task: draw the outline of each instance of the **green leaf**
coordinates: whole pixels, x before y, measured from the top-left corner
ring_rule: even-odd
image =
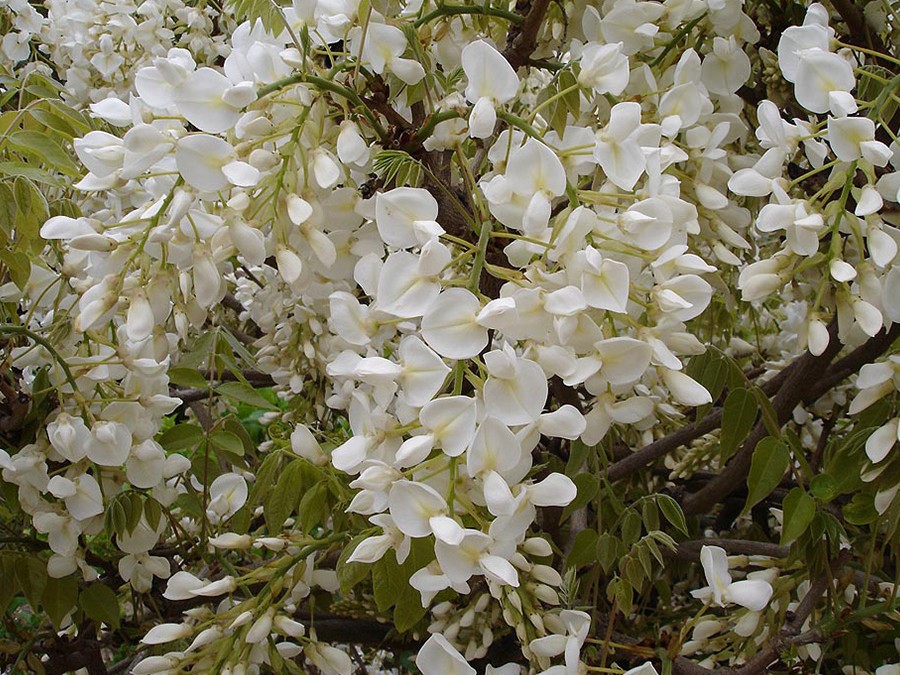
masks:
[[[754,386],[751,391],[756,398],[760,408],[762,419],[767,431],[773,438],[781,438],[781,428],[775,411],[771,401],[758,386]]]
[[[315,526],[321,523],[325,520],[329,513],[328,486],[325,482],[317,483],[303,495],[297,508],[300,525],[302,530],[309,534]]]
[[[707,389],[711,396],[714,404],[721,395],[727,380],[729,367],[726,361],[712,350],[708,351],[691,359],[686,372],[690,376]],[[698,416],[705,414],[698,409]]]
[[[44,590],[41,603],[56,629],[59,630],[63,619],[76,605],[78,597],[78,584],[74,574],[59,579],[48,577]]]
[[[225,5],[233,10],[237,21],[249,20],[251,25],[256,19],[260,19],[267,31],[274,35],[280,34],[284,29],[284,22],[282,12],[278,4],[273,0],[227,0]]]
[[[0,250],[0,259],[6,265],[10,278],[13,282],[20,290],[24,290],[27,283],[30,277],[31,269],[31,262],[27,256],[10,250]]]
[[[280,476],[275,487],[266,500],[264,508],[264,515],[269,531],[277,532],[281,530],[285,521],[293,512],[303,491],[303,460],[298,459],[288,464]]]
[[[162,505],[153,497],[147,496],[144,501],[143,508],[144,517],[149,527],[155,531],[159,524],[162,517]]]
[[[816,513],[816,501],[800,487],[794,487],[785,498],[782,506],[783,510],[783,522],[781,544],[785,545],[794,541],[805,532]]]
[[[571,442],[569,455],[564,474],[573,479],[579,475],[583,470],[591,449],[582,441],[577,439]]]
[[[61,101],[57,99],[51,99],[46,102],[60,117],[65,119],[81,134],[86,134],[93,129],[89,120],[80,112],[66,105]]]
[[[8,136],[8,144],[19,151],[33,155],[43,162],[50,164],[53,168],[72,177],[80,176],[80,171],[64,149],[49,135],[36,131],[17,131]]]
[[[406,152],[399,150],[382,150],[376,154],[373,163],[373,170],[387,185],[402,175],[406,178],[407,182],[415,183],[422,170],[421,164]]]
[[[238,436],[228,431],[217,431],[210,437],[210,441],[213,446],[219,449],[234,455],[242,456],[244,452],[244,444]]]
[[[31,116],[38,122],[52,131],[65,137],[70,140],[79,135],[73,128],[69,121],[57,115],[53,112],[39,108],[35,108],[30,111]]]
[[[660,525],[659,514],[659,510],[656,504],[651,500],[647,499],[642,502],[641,509],[642,520],[645,530],[648,531],[658,530]]]
[[[3,581],[0,585],[0,613],[5,612],[9,604],[18,592],[19,588],[15,571],[16,564],[20,556],[2,556],[0,559],[0,577]]]
[[[278,408],[272,404],[250,386],[241,382],[228,382],[219,385],[215,388],[216,392],[227,397],[252,406],[268,410],[278,410]]]
[[[874,505],[874,497],[868,493],[857,493],[852,499],[850,503],[845,505],[843,509],[843,513],[846,521],[854,525],[869,525],[877,520],[879,515]]]
[[[598,561],[603,569],[607,574],[616,567],[620,558],[625,555],[626,551],[625,545],[617,538],[608,533],[605,533],[597,539],[596,546],[596,556]]]
[[[623,517],[621,529],[622,539],[626,546],[630,546],[636,542],[640,536],[642,528],[642,519],[635,511],[629,510]]]
[[[242,444],[244,453],[254,453],[256,449],[256,445],[246,429],[241,422],[233,416],[229,416],[225,421],[224,425],[224,429],[230,432],[238,438]]]
[[[599,479],[594,475],[586,471],[575,476],[573,481],[577,489],[577,493],[575,499],[569,504],[564,509],[561,516],[561,522],[565,521],[571,513],[587,505],[596,495],[599,489]]]
[[[256,473],[256,478],[250,491],[248,501],[248,505],[254,508],[264,501],[276,480],[276,478],[281,462],[281,456],[277,453],[272,453],[265,458]]]
[[[671,497],[660,493],[656,498],[657,504],[667,521],[686,536],[689,534],[685,517],[679,504]]]
[[[195,368],[176,367],[168,371],[169,379],[171,383],[179,386],[200,389],[207,389],[209,386],[209,381]]]
[[[754,450],[749,474],[747,479],[748,495],[743,513],[748,513],[752,507],[768,496],[778,486],[790,464],[790,453],[785,444],[781,441],[771,437],[766,437],[759,442]]]
[[[633,596],[634,590],[631,584],[625,579],[619,578],[611,589],[616,600],[619,610],[630,615],[633,602]]]
[[[755,396],[748,389],[741,388],[732,390],[728,395],[723,408],[721,432],[720,436],[721,456],[724,461],[730,458],[747,436],[753,427],[758,413],[759,407]]]
[[[0,182],[0,231],[4,236],[5,242],[11,237],[16,225],[16,220],[18,212],[13,191],[8,184]]]
[[[79,599],[79,604],[87,616],[98,623],[104,623],[116,630],[119,626],[120,616],[118,600],[114,591],[101,582],[95,582],[81,592]]]
[[[395,629],[401,632],[407,631],[420,621],[427,611],[422,605],[419,592],[410,586],[409,579],[416,571],[428,565],[434,558],[433,544],[423,538],[413,540],[410,553],[402,565],[397,563],[395,555],[389,552],[373,566],[373,587],[376,605],[382,613],[394,606],[393,619]]]
[[[166,450],[170,452],[195,448],[201,441],[204,437],[204,432],[199,426],[188,423],[181,423],[174,426],[163,433],[159,439],[160,445]]]
[[[566,567],[578,567],[586,565],[591,565],[597,561],[597,554],[598,536],[596,531],[592,529],[586,529],[579,532],[576,536],[571,549],[566,560]]]
[[[140,521],[143,514],[143,503],[140,494],[133,492],[122,493],[119,498],[125,512],[126,520],[126,533],[132,534]]]
[[[104,524],[105,531],[121,536],[125,532],[126,526],[126,516],[125,511],[119,499],[115,499],[109,503],[106,510]]]
[[[637,557],[643,569],[645,577],[648,579],[652,578],[654,573],[654,569],[648,542],[652,543],[653,540],[648,538],[643,538],[636,548],[637,552]]]
[[[66,187],[65,182],[60,178],[47,171],[20,161],[13,160],[0,162],[0,175],[26,177],[37,182],[59,188]]]
[[[571,69],[565,69],[559,72],[557,89],[561,92],[570,89],[571,90],[562,95],[562,99],[565,103],[566,108],[577,118],[580,113],[580,103],[581,93],[579,89],[572,89],[578,83],[574,74]]]
[[[37,612],[43,595],[48,578],[45,560],[29,555],[18,556],[15,565],[15,574],[18,584],[32,609]]]
[[[824,473],[814,477],[810,483],[809,488],[810,492],[815,498],[827,503],[838,496],[838,483],[830,474]]]
[[[372,570],[373,588],[373,595],[379,612],[385,612],[395,604],[401,590],[400,586],[401,580],[397,579],[399,566],[396,561],[393,551],[388,551],[379,561],[375,563]]]
[[[865,460],[864,451],[865,442],[875,429],[871,427],[865,427],[847,437],[839,437],[829,444],[825,452],[826,460],[824,464],[826,472],[835,479],[838,494],[854,493],[863,485],[860,476],[860,468]]]
[[[225,341],[243,361],[247,367],[260,372],[260,368],[254,355],[230,332],[226,330],[222,332],[221,336]],[[239,369],[236,374],[240,374]]]

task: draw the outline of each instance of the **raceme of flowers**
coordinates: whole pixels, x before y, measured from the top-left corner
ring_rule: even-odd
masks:
[[[240,303],[240,319],[257,327],[256,358],[284,397],[311,396],[306,414],[287,413],[290,452],[349,480],[354,495],[346,509],[372,524],[346,561],[371,564],[391,555],[402,565],[416,542],[426,541],[431,560],[409,578],[435,622],[415,661],[423,673],[475,673],[468,661],[485,656],[496,627],[471,632],[436,596],[479,594],[478,613],[491,611],[516,634],[526,658],[543,673],[577,673],[591,616],[559,605],[563,579],[535,522],[541,508],[570,505],[578,492],[571,477],[535,462],[535,449],[552,438],[597,445],[616,426],[651,441],[656,427],[713,401],[708,391],[684,371],[689,358],[705,352],[695,322],[734,278],[745,302],[801,298],[796,347],[821,355],[833,338],[826,325],[835,316],[839,341],[855,346],[900,318],[899,231],[881,215],[885,201],[900,202],[900,165],[869,114],[883,99],[861,105],[855,96],[860,55],[838,46],[824,6],[811,4],[803,24],[783,31],[776,56],[780,73],[809,117],[787,120],[769,99],[747,116],[736,92],[748,82],[758,32],[738,1],[607,2],[598,8],[566,6],[569,33],[559,31],[560,17],[543,28],[553,52],[517,68],[510,64],[505,24],[466,13],[428,17],[429,3],[360,6],[353,0],[297,0],[283,11],[288,28],[274,35],[260,23],[241,22],[223,41],[209,36],[210,13],[175,3],[138,3],[101,22],[94,3],[51,1],[45,17],[25,3],[7,3],[16,29],[1,41],[6,59],[22,60],[35,40],[103,127],[75,141],[75,152],[88,173],[76,185],[86,199],[84,217],[55,216],[40,229],[52,252],[35,264],[27,289],[1,289],[28,308],[28,329],[52,333],[57,356],[36,345],[15,349],[15,365],[33,376],[46,365],[60,405],[38,441],[13,455],[0,451],[2,473],[52,550],[50,575],[97,574],[85,560],[85,543],[100,532],[108,504],[120,493],[137,487],[167,509],[195,482],[188,457],[162,448],[157,434],[182,401],[171,393],[169,376],[193,339],[215,321],[226,294]],[[117,538],[120,574],[139,594],[165,578],[167,600],[222,599],[187,611],[183,622],[157,625],[142,640],[149,646],[189,640],[190,647],[143,659],[133,673],[234,671],[302,654],[324,672],[351,672],[350,658],[291,617],[311,589],[339,590],[334,570],[317,567],[318,544],[285,530],[262,538],[229,531],[229,521],[247,502],[255,477],[235,465],[202,487],[213,548],[274,551],[273,561],[242,577],[202,578],[152,553],[170,532],[166,517]],[[744,608],[740,634],[750,636],[772,598],[777,569],[732,582],[724,549],[705,546],[701,558],[708,585],[693,595],[709,605]],[[864,367],[851,414],[896,390],[895,359]],[[886,459],[899,435],[894,418],[865,443],[872,465]],[[700,49],[662,50],[688,22],[709,36]],[[814,195],[788,174],[789,163],[825,180]],[[698,650],[723,625],[696,627],[686,650]],[[572,84],[539,98],[557,71],[570,73]],[[322,424],[327,409],[348,421],[342,437]],[[569,403],[550,405],[552,387],[583,391]],[[199,518],[174,511],[179,526],[196,535]],[[232,593],[262,582],[267,592],[247,601]],[[383,178],[390,157],[402,166],[403,181]],[[897,486],[880,493],[879,510],[893,501]],[[550,116],[565,101],[562,124]],[[647,663],[628,674],[657,672]]]

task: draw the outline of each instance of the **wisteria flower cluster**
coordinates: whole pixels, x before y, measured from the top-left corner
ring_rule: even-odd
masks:
[[[44,204],[26,264],[3,251],[4,415],[0,417],[3,514],[26,530],[0,557],[33,614],[47,613],[56,644],[34,636],[31,667],[58,673],[110,660],[107,644],[128,644],[133,674],[397,671],[414,665],[424,675],[626,673],[764,673],[779,663],[798,672],[896,672],[895,538],[900,523],[896,338],[900,324],[898,74],[892,3],[772,3],[736,0],[451,3],[295,0],[291,3],[49,0],[2,3],[0,102],[20,108],[0,115],[0,151],[23,152],[0,164],[17,204]],[[74,158],[67,183],[35,165],[45,159],[62,172]],[[66,123],[72,146],[40,137]],[[7,228],[0,242],[23,240],[22,221]],[[47,94],[33,80],[60,83]],[[860,656],[855,639],[874,645]]]

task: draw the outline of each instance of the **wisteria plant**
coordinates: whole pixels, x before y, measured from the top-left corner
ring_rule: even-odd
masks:
[[[603,0],[410,0],[0,0],[0,610],[0,671],[55,674],[312,673],[731,675],[822,673],[900,675],[900,453],[900,350],[900,8],[894,0]]]

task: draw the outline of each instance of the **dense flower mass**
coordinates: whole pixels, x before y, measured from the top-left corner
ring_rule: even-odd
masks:
[[[897,624],[894,538],[900,521],[897,396],[900,360],[889,352],[900,322],[898,86],[893,3],[848,3],[839,14],[819,3],[706,0],[446,3],[295,0],[290,4],[259,2],[8,0],[0,2],[0,154],[0,200],[12,196],[21,221],[3,228],[4,416],[0,418],[3,510],[28,530],[24,548],[0,548],[0,570],[12,571],[34,614],[41,606],[67,644],[96,646],[128,621],[133,673],[266,673],[417,667],[425,675],[491,673],[699,673],[724,665],[759,674],[780,659],[797,672],[895,672]],[[853,624],[878,635],[861,657],[842,631]],[[31,204],[41,216],[29,227],[21,217]]]

